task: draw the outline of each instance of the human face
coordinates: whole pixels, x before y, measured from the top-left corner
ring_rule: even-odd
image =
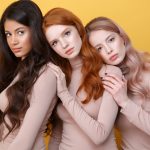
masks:
[[[78,31],[74,26],[66,25],[52,25],[46,29],[46,34],[45,32],[48,41],[53,50],[59,55],[64,58],[71,59],[72,59],[79,55],[79,53],[81,49],[82,43],[81,38]]]
[[[31,50],[32,49],[31,36],[31,32],[30,28],[13,20],[11,20],[7,19],[5,22],[4,26],[5,32],[6,37],[8,45],[13,53],[14,53],[15,56],[22,59],[23,60],[28,54]]]
[[[89,36],[89,40],[90,44],[98,50],[101,56],[105,63],[112,65],[116,65],[120,64],[123,60],[125,56],[126,52],[125,45],[124,46],[124,41],[119,34],[118,34],[114,32],[103,30],[94,30],[96,31],[92,31]]]

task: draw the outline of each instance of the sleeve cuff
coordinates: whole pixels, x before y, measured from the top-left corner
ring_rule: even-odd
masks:
[[[128,100],[126,104],[127,105],[123,105],[125,106],[121,108],[120,112],[126,116],[130,122],[133,122],[136,117],[134,116],[137,116],[139,111],[140,107],[132,101],[130,100]]]

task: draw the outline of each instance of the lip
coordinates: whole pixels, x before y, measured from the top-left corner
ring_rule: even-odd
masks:
[[[12,48],[12,50],[15,54],[16,53],[21,51],[21,48]]]
[[[110,61],[114,61],[118,58],[118,54],[116,54],[112,55],[109,59]]]
[[[73,53],[73,49],[75,48],[71,48],[67,50],[66,50],[65,54],[69,55]]]

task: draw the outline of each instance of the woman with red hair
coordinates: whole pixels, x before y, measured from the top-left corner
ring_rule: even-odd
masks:
[[[44,17],[43,28],[48,41],[50,45],[53,50],[53,57],[55,60],[57,66],[52,67],[54,72],[57,77],[57,93],[62,103],[59,103],[56,111],[58,116],[62,121],[62,127],[58,122],[53,128],[52,137],[50,142],[49,149],[70,150],[106,150],[110,149],[112,150],[116,150],[117,148],[114,138],[113,129],[114,124],[118,111],[118,107],[112,97],[108,92],[103,89],[101,78],[107,73],[115,73],[118,77],[122,78],[121,70],[115,66],[104,65],[101,58],[98,54],[96,50],[88,44],[86,33],[84,27],[79,18],[75,16],[72,12],[62,8],[54,8],[47,13]]]

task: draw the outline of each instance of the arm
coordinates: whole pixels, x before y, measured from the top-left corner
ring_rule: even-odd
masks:
[[[49,150],[59,150],[59,145],[61,141],[62,131],[62,121],[58,118],[56,118],[56,124],[54,124],[54,126],[52,128],[52,132],[49,143]]]
[[[117,105],[110,94],[106,91],[103,94],[102,100],[102,104],[101,104],[97,120],[94,119],[85,112],[81,105],[79,105],[75,98],[71,96],[65,84],[64,75],[59,68],[55,68],[54,66],[53,70],[55,74],[57,77],[57,87],[58,95],[62,102],[64,106],[67,110],[78,125],[93,142],[98,145],[99,144],[103,143],[109,135],[112,130],[114,123],[115,122],[118,110],[118,106]],[[118,72],[118,67],[115,71],[116,67],[113,67],[113,71],[111,68],[112,73],[114,71],[119,74],[121,74],[121,73],[120,69]]]
[[[123,107],[122,106],[121,113],[122,113],[126,116],[129,121],[137,127],[149,135],[150,135],[150,112],[146,111],[140,106],[136,104],[132,101],[129,98],[127,102]]]
[[[111,93],[114,98],[114,99],[118,105],[123,109],[121,109],[121,113],[122,113],[126,116],[129,121],[137,127],[142,130],[146,133],[150,135],[150,112],[149,112],[145,110],[140,106],[135,103],[128,97],[127,92],[127,81],[123,77],[121,81],[117,76],[113,75],[108,75],[103,78],[103,80],[104,88]]]
[[[81,106],[75,99],[75,98],[70,95],[70,93],[67,94],[67,92],[63,93],[60,97],[62,101],[64,106],[67,110],[78,125],[93,142],[98,145],[99,144],[103,143],[109,135],[112,130],[114,123],[115,122],[118,110],[118,106],[117,105],[110,94],[109,93],[105,91],[103,94],[102,102],[99,112],[98,117],[96,120],[94,119],[90,116],[84,110]]]
[[[51,109],[51,112],[54,107],[55,103],[56,100],[54,99],[56,94],[56,78],[54,74],[51,71],[50,67],[47,67],[44,71],[39,77],[34,85],[30,101],[30,106],[27,111],[23,120],[22,124],[16,137],[9,147],[8,150],[18,150],[16,149],[23,150],[31,150],[34,145],[34,143],[39,131],[49,109]]]

